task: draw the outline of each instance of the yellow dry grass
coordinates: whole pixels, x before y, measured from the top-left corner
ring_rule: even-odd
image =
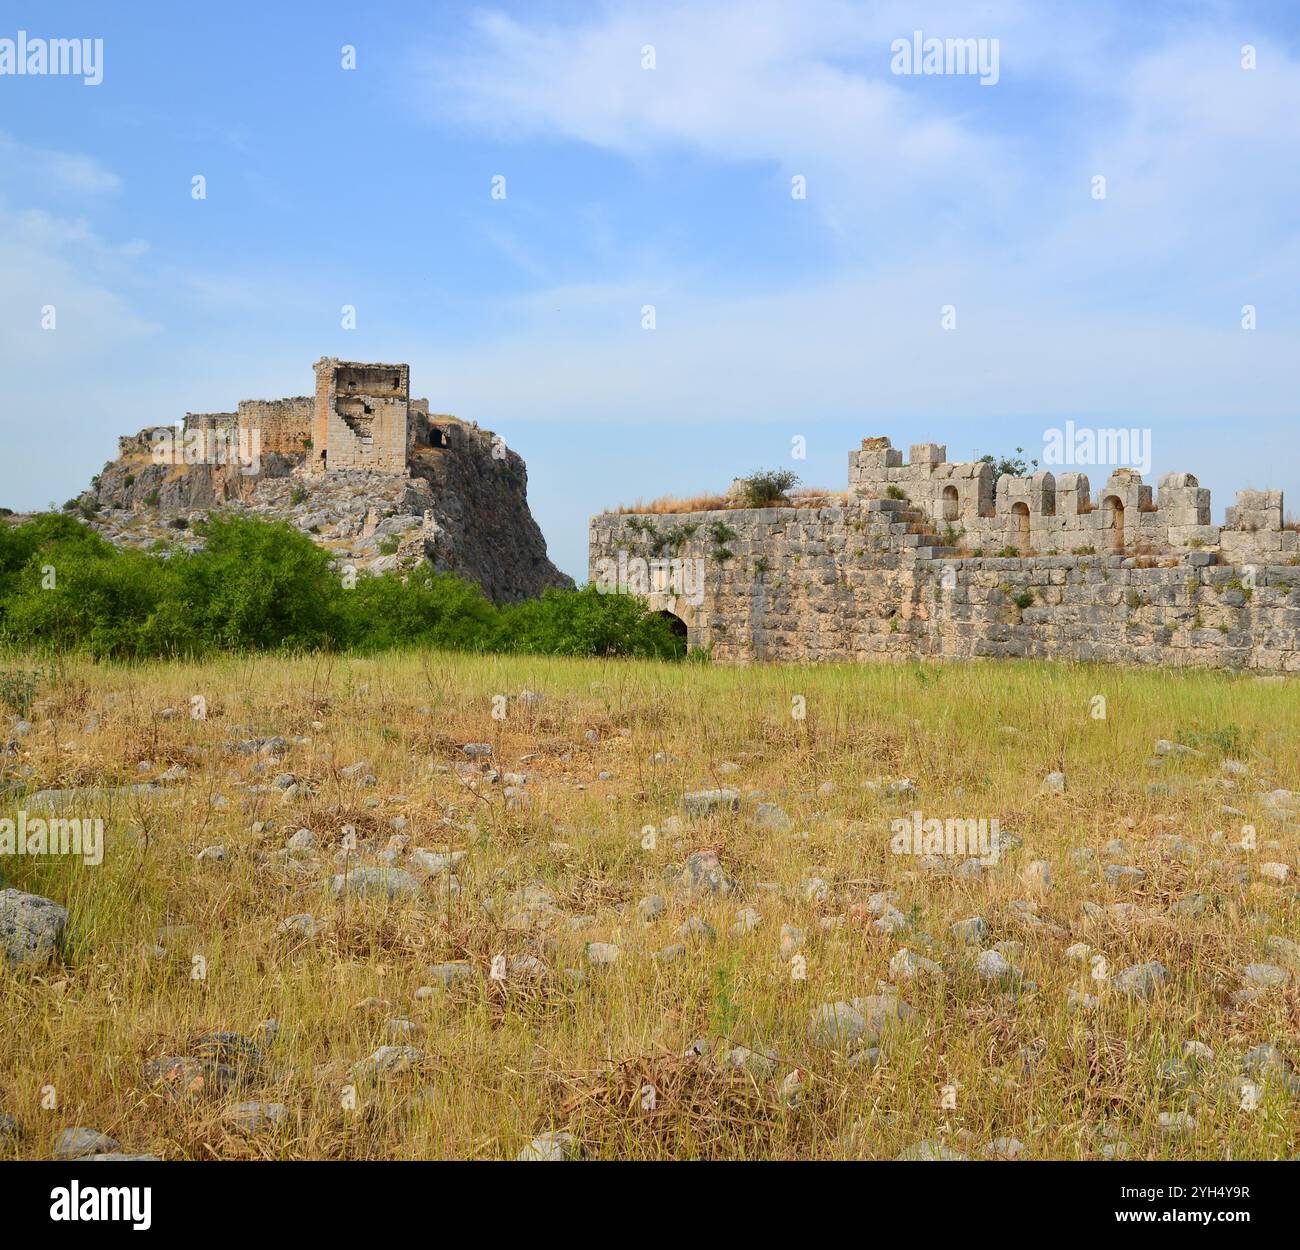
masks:
[[[1243,1111],[1231,1084],[1249,1047],[1269,1041],[1300,1063],[1297,975],[1246,1006],[1234,999],[1244,964],[1282,961],[1263,946],[1268,933],[1297,939],[1297,833],[1265,806],[1265,787],[1300,790],[1300,704],[1293,684],[1207,674],[1021,664],[722,668],[699,665],[402,655],[373,659],[235,659],[130,668],[71,663],[42,692],[11,763],[35,786],[110,785],[188,769],[160,795],[78,805],[107,823],[104,863],[12,858],[2,864],[11,885],[53,898],[71,910],[63,959],[40,972],[0,972],[0,1107],[23,1127],[0,1154],[46,1158],[58,1129],[83,1124],[168,1158],[513,1158],[538,1132],[570,1130],[588,1156],[606,1158],[890,1158],[925,1138],[974,1157],[993,1138],[1017,1137],[1036,1158],[1097,1157],[1113,1132],[1136,1158],[1275,1158],[1295,1154],[1300,1099],[1271,1084]],[[874,993],[900,946],[942,962],[948,975],[896,983],[916,1016],[887,1036],[874,1068],[809,1044],[807,1022],[818,1004]],[[347,862],[376,863],[401,816],[412,847],[469,852],[450,899],[433,878],[414,902],[336,901],[325,888],[352,825],[360,845]],[[271,1016],[280,1032],[245,1092],[166,1101],[141,1074],[148,1059],[181,1053],[212,1028],[252,1035]],[[917,808],[928,817],[992,817],[1025,841],[980,881],[935,874],[891,849],[891,821]],[[951,923],[978,913],[1034,986],[1012,996],[984,986],[948,934]],[[1159,959],[1170,978],[1149,1004],[1133,1004],[1063,952],[1080,941],[1105,958],[1109,970]],[[690,900],[666,884],[665,875],[697,849],[713,850],[740,887],[730,897]],[[394,1039],[421,1051],[409,1072],[343,1097],[352,1064]],[[697,1036],[775,1054],[772,1076],[732,1072],[683,1054]],[[237,1098],[286,1104],[283,1128],[251,1137],[230,1130],[222,1113]],[[535,883],[554,899],[555,922],[535,932],[507,928],[510,893]],[[500,781],[463,777],[465,742],[490,742],[498,769],[529,774],[516,803]],[[727,785],[742,791],[741,811],[694,819],[680,811],[683,792]],[[1160,1068],[1194,1038],[1217,1056],[1180,1092],[1163,1085]],[[892,889],[911,931],[881,936],[866,901]],[[717,941],[688,940],[675,962],[652,958],[693,914],[713,925]],[[302,738],[277,762],[225,749],[232,739]],[[418,998],[433,963],[470,961],[469,980]],[[316,942],[276,936],[282,918],[309,911],[325,925]],[[777,949],[783,923],[805,931],[803,980]],[[755,791],[788,813],[790,829],[771,833],[754,825]],[[536,956],[547,975],[490,977],[499,957]],[[1103,882],[1104,863],[1138,865],[1147,877],[1126,891]],[[319,862],[278,854],[299,827],[316,834]],[[611,969],[588,965],[587,942],[617,943],[622,959]],[[1020,876],[1031,859],[1050,863],[1052,886],[1036,893]],[[1201,753],[1150,764],[1159,738],[1186,742]],[[638,922],[637,900],[658,892],[669,905],[656,924]],[[1198,892],[1213,900],[1201,917],[1175,915],[1173,903]],[[1196,1128],[1170,1136],[1157,1117],[1190,1109]],[[1041,778],[1057,769],[1069,776],[1064,796],[1039,797]],[[1101,996],[1096,1012],[1067,1010],[1070,989]],[[1133,915],[1087,915],[1084,904],[1136,903]],[[292,771],[303,790],[286,804],[272,780]],[[739,907],[762,917],[753,933],[730,932]],[[1263,860],[1291,865],[1287,884],[1260,875]],[[863,785],[912,779],[915,798]],[[1251,767],[1241,781],[1220,772],[1227,755]],[[368,759],[376,786],[342,772]],[[197,862],[199,850],[222,843],[225,862]],[[781,1094],[790,1072],[800,1073],[797,1106]],[[0,812],[12,819],[28,799],[13,791]],[[1168,834],[1179,834],[1194,852],[1169,856]],[[410,1039],[390,1035],[393,1018],[416,1026]],[[194,695],[206,700],[206,720],[188,715]],[[1076,847],[1097,852],[1090,866],[1071,860]]]

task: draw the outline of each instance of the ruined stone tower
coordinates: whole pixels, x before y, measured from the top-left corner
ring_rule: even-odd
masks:
[[[349,362],[324,357],[314,365],[316,381],[310,464],[312,473],[363,469],[404,474],[408,463],[409,365]]]

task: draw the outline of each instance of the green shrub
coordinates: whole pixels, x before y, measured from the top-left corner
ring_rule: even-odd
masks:
[[[799,481],[798,476],[790,470],[760,470],[740,480],[742,498],[747,506],[756,508],[770,506],[787,501],[788,493]]]
[[[496,606],[475,585],[423,563],[407,575],[361,576],[350,589],[336,573],[331,554],[289,525],[245,516],[216,514],[193,528],[206,542],[203,550],[191,553],[159,543],[156,553],[116,548],[69,515],[50,512],[17,527],[0,526],[0,638],[37,651],[81,651],[98,658],[123,659],[201,654],[216,650],[245,651],[344,648],[366,653],[410,645],[448,650],[525,652],[538,654],[680,658],[686,646],[665,615],[650,612],[637,596],[599,594],[594,584],[582,590],[550,590],[539,600]]]
[[[673,659],[685,654],[684,641],[674,633],[665,615],[647,611],[643,602],[632,595],[600,594],[593,583],[578,591],[548,589],[541,598],[501,608],[501,626],[492,649],[550,655],[625,656]]]
[[[315,649],[338,638],[341,628],[340,596],[346,592],[332,569],[332,556],[288,524],[246,517],[215,515],[194,529],[207,540],[204,549],[178,561],[179,597],[193,617],[201,641],[220,649]]]
[[[394,647],[420,645],[449,650],[486,650],[488,642],[499,632],[499,609],[482,595],[478,588],[453,576],[436,573],[424,563],[404,581],[398,573],[359,577],[354,588],[343,592],[341,605],[343,626],[341,640],[347,647],[369,653]]]
[[[992,454],[986,454],[979,457],[979,462],[992,465],[995,487],[998,477],[1005,475],[1021,477],[1030,475],[1031,471],[1038,468],[1038,459],[1026,461],[1023,455],[1024,448],[1016,447],[1014,456],[997,457]]]
[[[44,543],[20,571],[3,601],[3,626],[6,637],[30,649],[55,651],[84,650],[98,658],[125,659],[174,651],[176,620],[159,636],[157,614],[174,587],[174,574],[168,563],[134,550],[117,551],[100,539],[93,543],[64,539]],[[191,626],[181,621],[181,632],[188,640]]]
[[[30,713],[42,675],[39,671],[19,670],[2,670],[0,674],[0,704],[25,719]]]

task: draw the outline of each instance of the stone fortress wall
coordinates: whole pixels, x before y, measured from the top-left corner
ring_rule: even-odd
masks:
[[[287,455],[300,454],[308,450],[314,401],[312,397],[303,396],[274,400],[239,400],[236,426],[239,432],[260,431],[261,452],[275,452]]]
[[[849,455],[849,489],[844,502],[668,515],[601,514],[590,521],[589,576],[599,583],[631,559],[649,562],[649,604],[685,622],[689,643],[725,660],[861,660],[1013,656],[1300,672],[1300,533],[1285,527],[1281,492],[1240,491],[1222,526],[1210,524],[1210,495],[1190,473],[1165,474],[1155,495],[1132,470],[1114,470],[1093,500],[1090,481],[1081,473],[1004,476],[995,485],[989,464],[950,464],[940,444],[914,445],[906,461],[887,439],[873,438]],[[686,596],[675,578],[673,560],[701,561],[703,594]]]

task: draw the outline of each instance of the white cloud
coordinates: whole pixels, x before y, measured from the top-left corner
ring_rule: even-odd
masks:
[[[1300,64],[1261,40],[1260,69],[1240,68],[1241,37],[1226,16],[1186,8],[1134,14],[1131,6],[1090,10],[1086,19],[1024,3],[960,6],[723,3],[610,7],[564,26],[494,15],[481,20],[473,49],[458,58],[434,58],[425,86],[436,112],[499,137],[584,143],[634,161],[684,148],[720,163],[763,161],[810,175],[810,207],[846,245],[838,272],[768,279],[766,293],[746,298],[689,280],[690,256],[655,269],[651,239],[634,261],[605,258],[599,280],[533,293],[495,343],[446,361],[451,376],[468,382],[466,403],[572,415],[576,411],[743,416],[780,410],[1005,413],[1150,413],[1278,418],[1294,412],[1300,366],[1287,341],[1295,332],[1299,245],[1291,221],[1300,186]],[[1002,79],[998,87],[890,79],[888,41],[913,31],[1000,38]],[[642,300],[658,303],[660,330],[641,338],[636,321]],[[939,339],[938,307],[956,303],[960,329]],[[1237,322],[1245,302],[1260,307],[1260,330],[1246,335]],[[1091,198],[1092,174],[1107,176],[1107,200]],[[655,44],[657,69],[641,69],[641,46]],[[505,374],[491,356],[523,363]]]
[[[913,19],[897,6],[870,9],[829,0],[799,5],[736,2],[608,10],[589,22],[564,27],[491,14],[479,18],[475,46],[459,57],[423,51],[414,62],[428,116],[454,119],[505,140],[544,138],[575,141],[637,159],[665,149],[691,150],[723,162],[763,162],[809,178],[813,211],[851,231],[885,225],[901,199],[923,194],[946,196],[977,186],[981,198],[999,200],[1012,194],[1002,143],[888,75],[890,39],[913,30]],[[968,24],[951,6],[935,6],[948,30],[964,30]],[[642,69],[642,48],[654,47],[655,69]]]
[[[1240,68],[1241,36],[1225,12],[1175,8],[1150,15],[1126,5],[1074,15],[1067,9],[1004,0],[984,6],[808,0],[800,5],[715,0],[711,3],[609,6],[566,25],[491,14],[481,17],[468,50],[421,52],[417,77],[428,115],[482,130],[500,140],[579,142],[635,160],[683,149],[721,163],[762,162],[809,178],[808,208],[842,242],[847,259],[879,270],[893,252],[951,252],[955,262],[1028,263],[1088,284],[1137,265],[1160,277],[1165,260],[1186,248],[1243,238],[1258,220],[1278,229],[1289,219],[1300,182],[1300,67],[1283,48],[1260,41],[1259,69]],[[996,87],[894,77],[888,73],[889,42],[912,32],[999,39],[1002,79]],[[1090,178],[1099,172],[1108,178],[1108,201],[1102,209],[1090,200]],[[655,46],[656,69],[641,69],[641,48]]]
[[[0,186],[30,190],[37,189],[48,194],[82,196],[108,195],[121,190],[121,179],[99,162],[84,155],[34,147],[19,142],[6,132],[0,131]]]
[[[0,202],[0,271],[5,272],[6,298],[0,308],[0,317],[11,358],[11,376],[22,377],[21,362],[34,359],[67,358],[69,353],[104,356],[128,341],[155,333],[159,326],[149,318],[139,314],[112,287],[135,255],[135,248],[119,249],[105,243],[83,220],[60,217],[41,209],[13,210]],[[56,329],[50,330],[41,327],[41,310],[49,305],[55,309]]]

